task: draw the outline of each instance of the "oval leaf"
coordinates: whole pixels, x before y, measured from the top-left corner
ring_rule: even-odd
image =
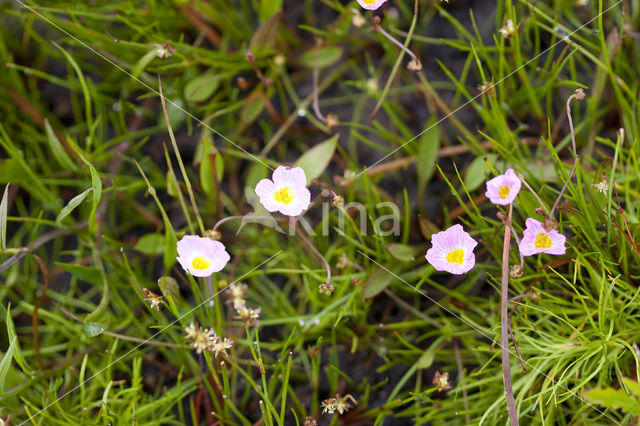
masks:
[[[187,83],[184,89],[184,96],[187,101],[198,102],[206,101],[217,89],[219,85],[219,77],[209,73],[206,73],[196,77]]]
[[[307,184],[309,184],[311,180],[320,176],[324,172],[330,161],[337,145],[338,135],[334,135],[331,139],[326,140],[315,146],[302,155],[294,165],[304,169],[307,179]]]
[[[175,302],[181,301],[181,297],[178,284],[174,278],[168,276],[164,276],[158,279],[158,285],[163,296],[168,300],[170,296]]]
[[[94,337],[99,335],[103,333],[108,327],[110,323],[87,322],[83,322],[83,330],[84,334],[88,337]]]
[[[468,191],[473,191],[482,185],[487,179],[487,174],[490,171],[487,162],[494,163],[498,157],[496,154],[488,154],[486,157],[486,161],[483,157],[479,157],[473,160],[465,172],[464,183]]]
[[[403,262],[409,262],[415,260],[415,256],[417,248],[408,245],[397,243],[390,243],[386,245],[386,247],[392,257]]]
[[[383,269],[379,268],[371,274],[369,278],[366,282],[363,291],[363,295],[364,299],[374,297],[388,287],[395,278],[392,274]]]
[[[300,58],[300,62],[304,65],[310,68],[318,68],[320,69],[325,68],[333,64],[339,60],[343,52],[340,47],[331,46],[317,49],[312,49],[304,53]]]
[[[152,233],[153,234],[147,234],[140,238],[137,242],[134,249],[144,254],[149,255],[158,255],[163,253],[164,251],[165,236],[164,235]]]

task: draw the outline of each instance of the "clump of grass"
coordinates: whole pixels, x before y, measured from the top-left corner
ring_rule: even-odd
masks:
[[[55,0],[46,4],[11,2],[0,4],[0,94],[3,196],[0,202],[1,285],[0,290],[0,419],[6,424],[136,423],[141,424],[264,424],[507,423],[508,417],[500,356],[492,344],[500,340],[503,226],[483,194],[485,180],[512,167],[526,182],[514,205],[511,225],[522,236],[524,219],[551,212],[567,241],[566,255],[525,257],[520,273],[510,278],[508,320],[524,369],[512,357],[508,365],[518,419],[521,424],[630,423],[637,415],[638,329],[638,126],[637,9],[621,3],[550,6],[524,1],[472,5],[391,0],[356,28],[351,2],[202,1],[100,2],[90,5]],[[252,189],[279,164],[304,166],[313,201],[307,213],[296,221],[263,212]],[[459,277],[437,272],[423,258],[433,234],[459,222],[479,241],[474,269]],[[227,267],[206,280],[187,275],[176,263],[176,241],[190,233],[222,240],[232,257]],[[197,351],[185,328],[195,333],[195,323],[201,332],[234,341],[226,351]],[[421,59],[423,71],[403,70],[401,49],[376,29],[376,24]],[[584,103],[565,104],[577,88],[588,93]],[[519,252],[510,249],[506,264],[521,265]],[[231,286],[244,289],[241,299],[225,291]],[[625,393],[629,405],[610,401]]]

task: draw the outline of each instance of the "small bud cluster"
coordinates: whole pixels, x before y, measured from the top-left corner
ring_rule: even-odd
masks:
[[[357,405],[357,401],[349,393],[343,397],[340,397],[337,393],[335,398],[325,399],[322,403],[323,413],[334,414],[337,410],[339,414],[343,414],[343,413],[348,411],[352,406],[348,401],[350,400],[355,405]]]
[[[224,339],[217,335],[213,329],[201,329],[196,323],[192,323],[185,328],[186,340],[191,341],[192,347],[196,349],[197,353],[201,353],[205,351],[213,352],[217,358],[221,352],[227,357],[227,350],[231,348],[233,344],[233,341],[227,338]]]
[[[231,302],[237,314],[236,318],[241,320],[243,323],[255,326],[259,326],[259,315],[262,309],[258,308],[256,309],[249,308],[246,304],[246,292],[247,286],[244,284],[231,284],[228,289],[227,292],[231,299]]]
[[[333,285],[329,283],[321,283],[319,286],[319,292],[328,296],[331,296],[332,294],[335,289]]]
[[[441,391],[439,392],[450,390],[452,387],[449,381],[449,374],[448,372],[442,373],[439,372],[441,371],[436,371],[432,381],[433,385],[437,387],[438,391]]]
[[[145,297],[144,298],[145,301],[150,304],[150,308],[152,309],[156,309],[158,312],[160,309],[160,304],[165,303],[162,296],[160,296],[152,292],[146,288],[142,288],[142,292]]]

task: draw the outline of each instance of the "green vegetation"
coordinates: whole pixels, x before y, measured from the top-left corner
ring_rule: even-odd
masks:
[[[640,372],[640,163],[640,36],[640,0],[578,3],[571,1],[450,3],[391,0],[373,14],[362,10],[363,26],[354,27],[356,0],[249,0],[49,1],[11,0],[0,4],[0,142],[2,146],[0,222],[0,424],[87,424],[304,424],[308,415],[325,424],[509,424],[500,355],[500,296],[504,226],[484,194],[486,180],[512,167],[527,181],[514,204],[513,227],[521,237],[526,217],[542,218],[535,210],[552,207],[574,164],[565,104],[578,87],[585,90],[586,100],[570,104],[580,160],[554,215],[567,241],[567,254],[527,256],[521,276],[509,280],[511,325],[526,371],[511,344],[513,390],[521,424],[628,424],[637,419]],[[230,216],[265,215],[252,189],[278,165],[302,165],[311,179],[312,205],[295,233],[291,224],[247,218],[215,223]],[[475,269],[459,276],[437,271],[424,260],[432,235],[459,222],[477,240]],[[225,244],[232,260],[210,279],[192,277],[176,261],[176,242],[186,234],[212,235]],[[227,355],[193,349],[184,331],[192,322],[234,341]],[[258,325],[239,320],[226,285],[246,283],[246,306],[260,310]],[[379,26],[418,55],[424,70],[408,71],[409,56],[375,29],[374,14],[382,18]],[[145,300],[144,289],[165,297],[156,311]],[[345,413],[323,413],[323,403],[352,405]],[[520,264],[517,244],[512,239],[510,265]],[[328,287],[323,259],[330,263],[332,277]]]

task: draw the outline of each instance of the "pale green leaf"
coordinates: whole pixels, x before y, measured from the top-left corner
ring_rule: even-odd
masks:
[[[342,48],[335,46],[328,47],[311,49],[304,53],[300,58],[300,62],[305,66],[309,68],[316,68],[320,69],[328,67],[337,62],[341,57],[343,53]]]
[[[395,279],[394,275],[384,269],[380,268],[374,271],[370,276],[366,282],[363,289],[363,296],[365,299],[370,298],[375,296],[381,292],[389,286]]]
[[[319,177],[324,171],[328,165],[334,153],[338,139],[338,135],[334,135],[333,137],[318,144],[303,154],[294,165],[304,169],[307,179],[307,184],[313,179]]]
[[[51,151],[54,157],[57,161],[63,168],[67,170],[76,171],[78,168],[77,164],[70,157],[63,147],[61,143],[50,125],[49,121],[46,119],[44,120],[48,143]]]
[[[158,255],[163,253],[165,248],[165,236],[161,234],[151,233],[143,236],[138,240],[134,247],[134,249],[146,255]]]
[[[207,100],[217,89],[221,80],[218,76],[211,73],[205,73],[193,79],[186,84],[184,90],[184,96],[187,101],[196,102],[201,102]]]
[[[59,226],[63,220],[85,199],[89,192],[93,191],[93,188],[90,188],[77,195],[69,201],[69,202],[60,212],[56,218],[56,222]]]

